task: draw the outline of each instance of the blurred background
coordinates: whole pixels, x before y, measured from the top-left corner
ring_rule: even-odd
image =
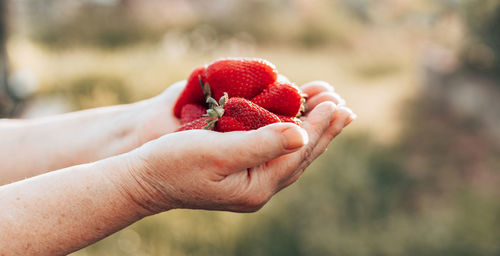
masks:
[[[500,29],[500,2],[496,0],[376,0],[258,0],[240,1],[218,0],[85,0],[75,1],[53,0],[0,0],[0,117],[30,118],[101,106],[131,102],[154,96],[176,81],[185,79],[193,68],[225,56],[252,56],[265,58],[277,65],[279,71],[298,84],[320,79],[331,82],[359,117],[308,170],[300,181],[276,196],[259,213],[247,214],[178,210],[147,218],[73,255],[441,255],[500,255]]]

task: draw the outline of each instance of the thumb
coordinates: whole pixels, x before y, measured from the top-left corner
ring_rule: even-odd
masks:
[[[224,145],[224,150],[218,151],[225,156],[224,166],[228,167],[228,172],[233,172],[248,168],[257,166],[285,154],[295,152],[308,143],[308,136],[306,131],[297,125],[289,123],[278,123],[265,126],[256,130],[242,132],[242,131],[218,134],[218,142]]]

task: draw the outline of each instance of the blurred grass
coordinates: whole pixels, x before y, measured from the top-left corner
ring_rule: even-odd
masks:
[[[74,109],[85,109],[106,106],[112,104],[112,105],[128,103],[132,103],[132,97],[129,89],[123,80],[118,77],[91,75],[78,78],[69,84],[54,84],[51,87],[39,92],[40,96],[48,95],[52,96],[61,97],[69,101]]]

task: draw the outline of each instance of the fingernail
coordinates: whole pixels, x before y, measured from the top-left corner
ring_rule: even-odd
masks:
[[[293,150],[301,147],[307,144],[308,142],[308,137],[307,132],[303,129],[299,127],[292,127],[282,131],[283,144],[285,149],[289,150]]]
[[[343,106],[342,105],[341,109],[345,110],[349,115],[347,119],[346,120],[344,125],[346,126],[356,119],[357,117],[357,116],[350,108]]]
[[[345,99],[341,98],[340,99],[338,105],[341,106],[347,105],[346,104],[346,103]]]
[[[357,119],[357,114],[353,113],[350,115],[350,119],[353,120]]]
[[[350,116],[348,119],[347,117],[345,124],[344,122],[344,127],[348,126],[354,119],[350,119],[352,118]]]

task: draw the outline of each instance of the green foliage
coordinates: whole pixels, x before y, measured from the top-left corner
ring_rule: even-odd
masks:
[[[498,33],[500,25],[500,6],[499,2],[494,0],[476,1],[469,0],[464,2],[462,10],[469,30],[472,36],[468,38],[467,44],[465,46],[463,52],[463,56],[469,69],[485,72],[498,77],[500,73],[500,33]]]

